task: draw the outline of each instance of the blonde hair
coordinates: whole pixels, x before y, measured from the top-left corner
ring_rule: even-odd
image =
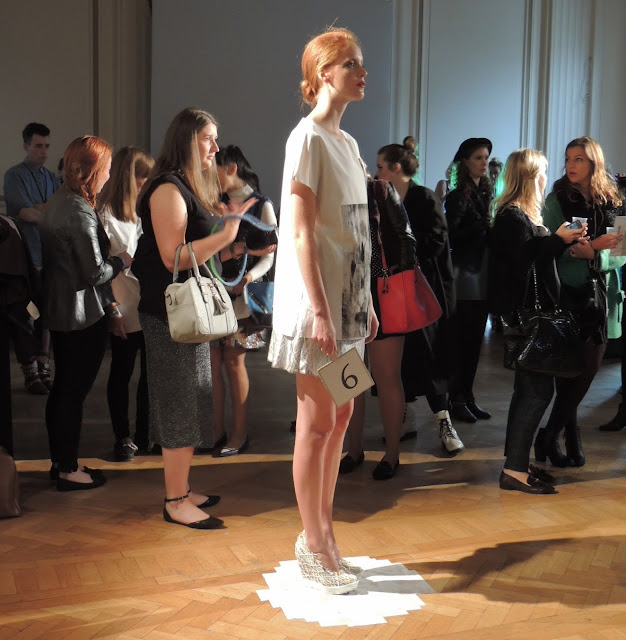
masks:
[[[496,215],[507,206],[516,206],[526,214],[535,225],[543,225],[541,214],[543,199],[537,192],[536,179],[541,170],[546,170],[548,165],[546,157],[539,151],[532,149],[519,149],[509,155],[501,178],[503,182],[502,194],[493,201],[492,206]]]
[[[573,147],[582,147],[587,157],[592,164],[592,173],[590,183],[590,192],[591,200],[597,204],[602,205],[610,204],[615,207],[619,207],[623,203],[618,187],[606,169],[604,155],[601,147],[598,142],[587,136],[582,136],[571,141],[566,148],[566,152]],[[567,174],[555,182],[554,191],[564,190],[571,200],[575,200],[575,192],[580,191],[569,180]]]
[[[182,173],[192,192],[205,209],[215,215],[221,216],[221,211],[218,206],[220,195],[220,189],[215,164],[203,171],[197,141],[197,134],[210,124],[217,126],[215,118],[208,112],[193,108],[186,108],[177,114],[168,128],[160,154],[157,159],[148,181],[142,189],[139,198],[143,198],[153,180],[160,175],[173,172]]]
[[[109,208],[115,218],[122,221],[136,221],[136,208],[138,193],[136,178],[148,178],[155,163],[154,159],[147,153],[136,147],[122,147],[114,156],[112,161],[110,178],[104,187],[98,200],[99,209]]]
[[[308,42],[303,51],[301,66],[303,79],[300,84],[301,91],[304,102],[311,106],[316,105],[319,92],[321,88],[319,74],[328,67],[336,63],[345,49],[350,45],[360,46],[358,39],[350,30],[343,28],[330,28],[323,33],[316,36]]]

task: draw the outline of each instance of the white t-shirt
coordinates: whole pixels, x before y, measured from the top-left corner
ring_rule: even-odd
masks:
[[[115,299],[119,304],[119,309],[125,320],[128,333],[142,331],[137,310],[140,298],[140,286],[137,279],[129,268],[121,271],[113,280],[111,284]],[[142,233],[141,222],[138,218],[137,222],[119,220],[113,216],[108,208],[100,212],[100,217],[104,228],[111,243],[110,255],[114,256],[124,251],[133,256],[136,252],[138,240]]]
[[[314,233],[322,279],[338,341],[365,338],[369,331],[370,265],[371,250],[368,217],[366,178],[357,143],[349,134],[342,132],[344,140],[337,139],[309,118],[304,118],[293,130],[287,142],[281,201],[280,231],[276,263],[273,329],[280,334],[291,337],[312,337],[313,312],[298,264],[293,236],[293,214],[291,192],[291,180],[307,185],[317,197],[319,210],[314,229]]]

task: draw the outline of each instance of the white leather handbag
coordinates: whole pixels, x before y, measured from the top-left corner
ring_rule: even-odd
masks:
[[[201,275],[190,241],[187,245],[192,264],[188,280],[181,283],[177,282],[178,278],[180,254],[184,244],[179,245],[176,252],[172,284],[168,285],[165,291],[165,302],[171,338],[175,341],[183,343],[201,343],[221,338],[236,333],[238,325],[231,300],[223,285],[206,269],[206,275]]]

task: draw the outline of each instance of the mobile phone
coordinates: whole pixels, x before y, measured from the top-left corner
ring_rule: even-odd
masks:
[[[568,229],[581,229],[582,227],[582,222],[581,224],[580,220],[576,220],[568,225]]]

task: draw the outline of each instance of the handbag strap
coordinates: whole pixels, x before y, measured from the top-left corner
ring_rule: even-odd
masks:
[[[193,249],[191,241],[187,243],[181,244],[177,247],[176,251],[172,282],[177,282],[179,271],[179,263],[182,247],[187,246],[188,251],[192,264],[192,268],[188,271],[192,271],[195,278],[199,280],[201,276],[200,271]],[[213,275],[206,269],[208,277]]]
[[[383,274],[384,279],[389,277],[389,273],[387,265],[386,258],[380,232],[380,223],[377,230],[377,240],[380,250],[382,266]]]
[[[228,214],[221,218],[219,222],[214,226],[211,232],[213,234],[219,227],[223,225],[225,220],[230,219],[238,219],[249,223],[259,229],[266,232],[277,231],[276,225],[265,223],[251,214],[245,213],[243,214]],[[226,286],[233,287],[240,283],[246,271],[248,256],[246,247],[244,246],[243,262],[238,275],[233,280],[229,281],[222,279],[215,265],[214,255],[208,261],[211,272],[216,279]]]

